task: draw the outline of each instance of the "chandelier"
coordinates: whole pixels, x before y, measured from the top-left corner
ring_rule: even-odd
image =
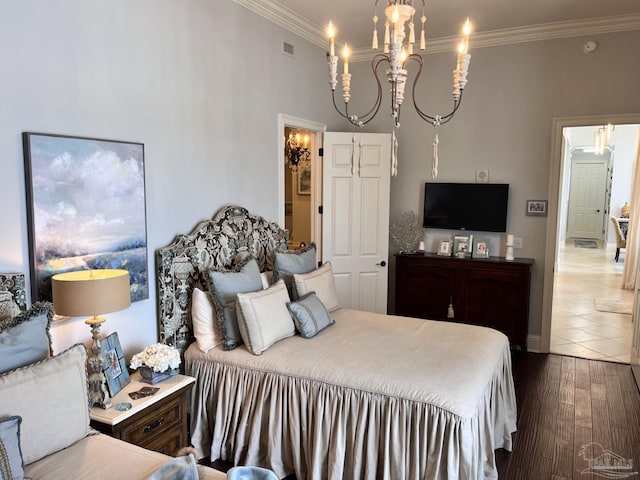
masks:
[[[400,112],[404,99],[408,73],[406,67],[411,62],[416,62],[418,70],[413,81],[411,95],[414,107],[419,117],[436,127],[445,124],[451,120],[461,104],[463,90],[466,86],[470,55],[468,51],[471,26],[468,18],[464,24],[462,40],[458,47],[457,63],[453,75],[453,104],[450,112],[443,115],[431,115],[426,113],[418,106],[415,96],[416,84],[422,72],[423,60],[421,55],[414,53],[416,41],[414,18],[416,12],[413,6],[413,0],[388,0],[385,14],[383,52],[375,54],[371,61],[371,68],[377,83],[377,97],[369,111],[361,115],[352,114],[349,109],[351,75],[349,71],[349,61],[350,51],[346,42],[342,52],[344,70],[341,76],[342,96],[344,103],[343,111],[337,106],[335,93],[337,85],[338,57],[335,53],[335,29],[331,21],[327,31],[329,39],[328,68],[333,104],[337,112],[354,126],[362,127],[371,121],[379,111],[382,101],[382,82],[378,70],[381,64],[387,64],[386,75],[390,87],[391,101],[391,116],[393,120],[393,134],[392,175],[397,174],[397,142],[394,130],[400,126]],[[419,50],[426,50],[425,27],[426,18],[424,14],[425,3],[422,1],[421,31],[419,41]],[[372,50],[378,50],[377,8],[378,0],[374,6]],[[437,153],[438,139],[437,134],[434,140],[432,176],[437,176]],[[406,41],[405,23],[409,31]]]
[[[288,138],[285,141],[285,162],[294,173],[297,172],[299,167],[307,166],[310,158],[309,142],[309,138],[308,134],[302,135],[298,132],[292,130],[289,134]]]
[[[594,145],[595,153],[599,155],[604,154],[605,148],[608,146],[611,135],[615,130],[615,127],[611,124],[607,124],[609,125],[599,127],[597,131],[594,134]]]

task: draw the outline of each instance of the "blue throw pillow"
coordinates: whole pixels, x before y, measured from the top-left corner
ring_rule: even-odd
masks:
[[[236,310],[236,297],[238,293],[247,293],[262,290],[263,286],[258,264],[253,258],[240,267],[239,271],[219,271],[213,270],[209,272],[209,277],[213,302],[216,308],[222,339],[222,345],[225,350],[233,349],[242,344],[243,342],[238,326]]]
[[[11,323],[5,324],[0,331],[0,374],[10,370],[48,358],[51,350],[51,341],[49,331],[50,322],[53,316],[53,310],[50,303],[43,302],[36,304],[29,310],[13,318]]]
[[[17,479],[22,479],[24,475],[24,467],[20,445],[20,426],[22,419],[20,416],[11,416],[11,417],[0,419],[0,478]]]
[[[287,306],[294,320],[297,329],[303,338],[311,338],[321,331],[335,323],[335,321],[330,315],[326,308],[314,292],[310,292],[296,302],[289,302]]]
[[[298,297],[293,280],[293,274],[303,274],[311,272],[317,267],[316,254],[316,246],[312,242],[310,245],[302,249],[283,252],[276,252],[274,262],[272,282],[274,283],[281,279],[285,282],[291,299],[296,300]]]

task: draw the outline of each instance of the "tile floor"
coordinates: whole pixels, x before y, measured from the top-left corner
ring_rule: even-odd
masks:
[[[576,248],[572,238],[559,250],[558,269],[555,275],[552,317],[551,352],[559,354],[585,358],[629,363],[632,335],[631,315],[597,311],[594,307],[594,298],[625,299],[632,303],[633,291],[621,289],[625,253],[621,252],[619,262],[614,261],[615,246],[611,244],[603,248],[602,243],[598,249]]]

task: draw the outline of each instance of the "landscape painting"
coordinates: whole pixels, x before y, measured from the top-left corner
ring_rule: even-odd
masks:
[[[74,270],[115,268],[130,271],[131,302],[148,298],[148,280],[144,167],[144,144],[138,143],[23,132],[30,256],[32,301],[51,301],[51,277],[56,274]]]

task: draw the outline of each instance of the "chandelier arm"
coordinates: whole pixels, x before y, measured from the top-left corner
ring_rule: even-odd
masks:
[[[382,85],[377,72],[377,69],[380,63],[388,60],[386,55],[378,54],[371,60],[371,66],[377,85],[377,97],[373,105],[369,111],[363,115],[359,116],[349,114],[348,103],[345,104],[345,114],[339,111],[335,101],[335,94],[332,92],[334,107],[342,117],[346,119],[355,126],[361,127],[367,124],[373,120],[377,114],[381,105],[383,96]]]
[[[463,89],[461,89],[459,98],[456,102],[454,99],[454,106],[451,112],[448,114],[440,117],[440,124],[445,124],[449,122],[457,111],[460,106],[462,101]]]
[[[350,121],[351,123],[351,121],[348,115],[348,104],[345,104],[345,109],[346,113],[341,112],[336,103],[335,98],[335,90],[332,90],[332,97],[333,105],[337,113],[342,117]]]
[[[463,89],[460,92],[460,96],[458,100],[454,100],[454,104],[452,109],[448,114],[440,116],[433,116],[426,113],[421,110],[417,103],[416,96],[416,86],[422,72],[423,64],[423,58],[417,54],[412,54],[406,60],[405,64],[411,60],[415,61],[420,66],[413,80],[412,89],[412,100],[416,111],[419,117],[435,126],[446,124],[451,120],[461,104]]]
[[[382,85],[379,77],[377,71],[378,66],[384,61],[387,60],[388,61],[386,56],[382,54],[379,54],[374,56],[371,62],[371,68],[377,83],[377,98],[374,103],[371,109],[365,114],[361,118],[367,119],[362,121],[363,125],[369,123],[377,114],[381,105],[383,93],[382,92]]]

